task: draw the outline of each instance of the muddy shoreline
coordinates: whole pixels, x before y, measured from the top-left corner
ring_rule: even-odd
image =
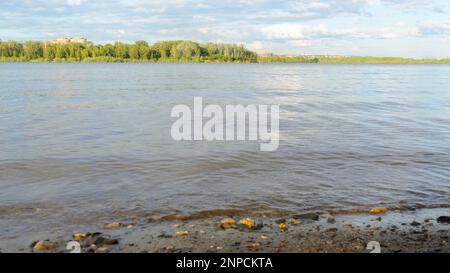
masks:
[[[192,252],[231,253],[264,252],[268,253],[287,252],[312,252],[327,253],[331,252],[368,253],[367,244],[372,241],[378,242],[383,253],[414,252],[450,253],[450,225],[447,218],[441,217],[450,215],[450,208],[437,208],[412,211],[391,211],[374,215],[369,213],[346,214],[313,213],[290,215],[284,215],[279,217],[262,215],[255,216],[235,215],[230,211],[228,215],[205,218],[199,217],[158,219],[150,218],[137,222],[120,222],[104,223],[100,229],[89,228],[73,231],[73,233],[47,238],[33,238],[29,245],[16,241],[2,241],[1,252],[67,252],[67,242],[76,241],[81,244],[81,251],[96,253],[102,252],[163,253],[188,253]]]

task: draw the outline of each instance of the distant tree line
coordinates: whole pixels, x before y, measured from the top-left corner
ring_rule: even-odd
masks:
[[[200,44],[196,42],[183,40],[171,41],[163,41],[150,45],[145,41],[138,41],[132,44],[117,42],[113,44],[97,45],[90,43],[58,43],[31,41],[21,42],[0,40],[0,62],[12,62],[16,61],[23,62],[247,62],[270,63],[329,63],[356,64],[423,63],[441,63],[446,64],[450,63],[450,59],[416,59],[385,57],[349,57],[311,58],[300,56],[284,56],[274,55],[258,56],[255,52],[245,49],[242,45],[218,43],[212,43]]]
[[[179,40],[180,41],[163,41],[150,45],[145,41],[138,41],[133,44],[118,42],[113,44],[97,45],[90,43],[58,43],[29,41],[25,42],[7,41],[0,41],[0,60],[5,61],[37,61],[56,62],[60,61],[77,62],[257,62],[257,54],[246,49],[241,45],[232,44],[214,43],[200,44],[195,42]]]

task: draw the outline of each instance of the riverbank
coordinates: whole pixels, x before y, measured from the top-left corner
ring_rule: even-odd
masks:
[[[161,60],[147,59],[142,60],[136,59],[110,58],[90,58],[81,60],[73,59],[60,59],[52,60],[38,59],[28,60],[21,58],[0,58],[0,63],[164,63],[169,64],[202,63],[225,64],[229,63],[240,64],[292,64],[371,64],[444,64],[442,65],[450,64],[450,59],[444,59],[440,60],[436,59],[414,59],[392,58],[355,57],[339,58],[315,58],[311,59],[300,57],[278,58],[274,58],[268,59],[264,57],[263,58],[259,58],[255,61],[250,61],[230,60],[226,61],[202,59],[195,60],[177,59],[159,59]]]
[[[310,213],[275,217],[263,215],[234,215],[231,210],[229,215],[210,217],[151,217],[135,222],[119,222],[107,223],[100,229],[88,229],[79,231],[56,238],[38,238],[28,246],[23,246],[16,249],[4,248],[3,252],[65,252],[67,243],[72,240],[80,241],[83,252],[151,252],[168,253],[179,252],[183,253],[194,252],[316,252],[341,252],[364,253],[370,251],[366,249],[369,242],[374,241],[380,244],[381,252],[450,252],[450,238],[449,219],[441,216],[450,215],[450,208],[437,208],[412,211],[394,211],[378,214],[363,213],[349,214]],[[3,242],[3,246],[13,246],[15,242]]]

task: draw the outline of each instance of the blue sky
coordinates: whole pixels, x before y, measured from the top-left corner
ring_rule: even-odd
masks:
[[[0,40],[46,40],[64,36],[74,37],[83,36],[96,43],[107,43],[119,40],[129,42],[137,40],[145,40],[151,43],[159,40],[188,39],[204,42],[208,41],[241,43],[258,52],[268,52],[292,54],[330,54],[416,57],[450,57],[450,1],[430,0],[305,0],[279,1],[253,0],[111,0],[11,0],[0,2]]]

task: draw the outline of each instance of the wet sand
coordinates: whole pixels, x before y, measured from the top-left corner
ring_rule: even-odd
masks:
[[[436,220],[441,216],[450,215],[450,208],[437,208],[412,211],[391,211],[385,214],[373,215],[368,213],[346,214],[312,213],[305,215],[285,215],[278,217],[262,215],[233,215],[233,211],[229,211],[230,215],[203,218],[199,217],[169,217],[156,219],[153,217],[142,219],[137,223],[129,222],[105,223],[102,228],[95,230],[90,229],[77,231],[78,233],[52,238],[35,238],[36,241],[43,240],[48,249],[36,249],[36,242],[14,249],[8,248],[1,251],[8,252],[67,252],[66,247],[67,243],[75,238],[81,243],[83,252],[156,252],[160,253],[221,252],[231,253],[264,252],[337,252],[360,253],[370,252],[367,248],[367,244],[372,241],[380,242],[381,252],[391,253],[404,252],[450,252],[450,224]],[[239,225],[239,220],[248,217],[255,221],[256,226],[250,229],[243,225]],[[238,222],[230,228],[224,229],[219,223],[226,218],[232,218]],[[282,231],[279,226],[285,222],[287,230]]]

